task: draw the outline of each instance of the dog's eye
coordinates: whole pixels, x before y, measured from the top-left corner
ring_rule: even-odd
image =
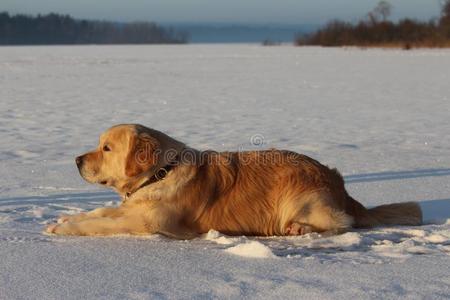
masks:
[[[107,152],[111,151],[111,149],[108,145],[104,145],[103,147],[103,151]]]

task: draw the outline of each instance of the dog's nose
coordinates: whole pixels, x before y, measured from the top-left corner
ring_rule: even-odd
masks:
[[[82,156],[78,156],[78,158],[77,156],[75,160],[78,167],[79,166],[81,165],[83,161]]]

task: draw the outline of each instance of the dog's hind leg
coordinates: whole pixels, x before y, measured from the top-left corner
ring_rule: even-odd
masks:
[[[336,206],[328,193],[323,191],[316,191],[296,198],[288,199],[284,204],[281,214],[282,217],[280,223],[283,228],[279,228],[283,235],[301,235],[313,232],[332,234],[342,233],[348,230],[353,225],[353,218],[338,208]]]
[[[296,222],[292,222],[291,224],[286,227],[285,231],[285,235],[291,235],[293,236],[298,235],[302,235],[314,232],[314,228],[313,227],[309,225]]]

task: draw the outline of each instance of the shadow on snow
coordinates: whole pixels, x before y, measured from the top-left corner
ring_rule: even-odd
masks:
[[[426,177],[450,176],[450,169],[442,168],[440,169],[422,169],[407,171],[392,171],[373,173],[369,173],[352,175],[344,176],[345,182],[348,183],[373,182],[381,181],[394,180],[408,179]]]

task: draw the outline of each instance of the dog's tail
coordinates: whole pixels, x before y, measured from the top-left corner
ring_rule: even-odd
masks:
[[[347,212],[354,217],[354,223],[353,227],[358,228],[367,228],[385,225],[422,225],[422,212],[420,207],[417,203],[413,202],[400,203],[383,205],[368,209],[348,195],[348,208]]]

